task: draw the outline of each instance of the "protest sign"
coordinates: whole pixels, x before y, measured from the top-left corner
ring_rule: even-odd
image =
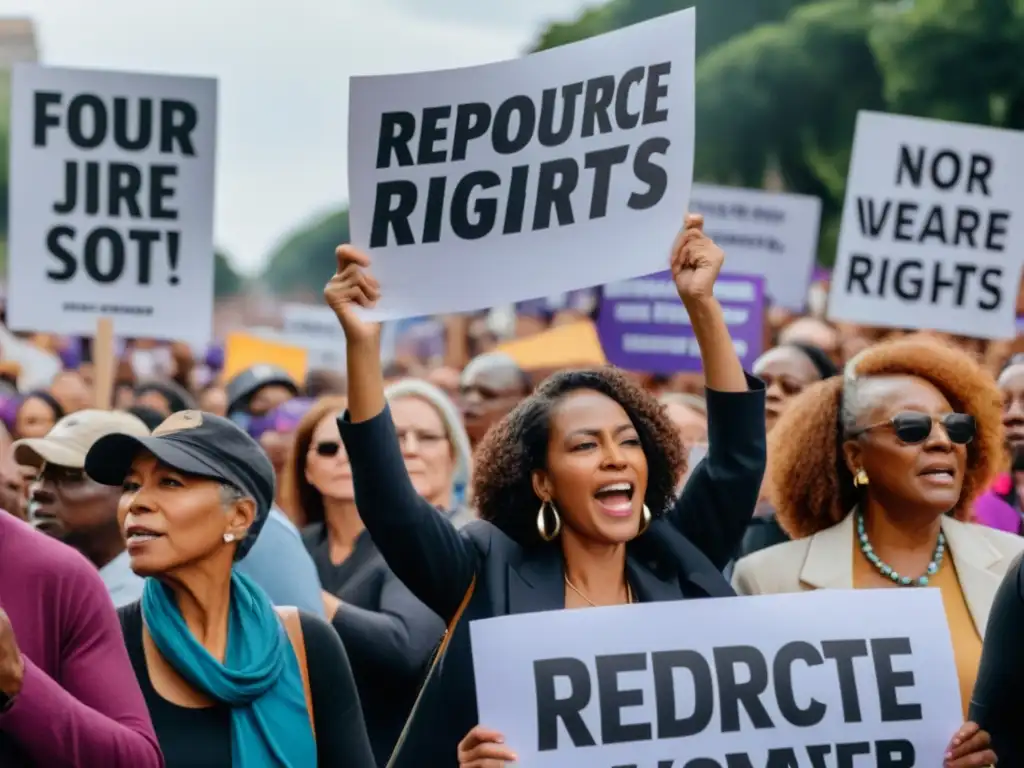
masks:
[[[1014,318],[1024,252],[1024,193],[1019,184],[1024,175],[1024,133],[897,115],[861,112],[858,117],[835,267],[831,284],[828,313],[833,320],[906,328],[927,329],[984,338],[1009,338],[1015,335]]]
[[[508,341],[498,346],[495,350],[511,357],[521,369],[528,372],[559,369],[569,367],[589,367],[605,365],[608,361],[603,351],[593,323],[587,319],[551,328],[524,338]]]
[[[821,216],[821,199],[811,196],[700,184],[694,183],[691,196],[689,212],[702,214],[705,219],[705,231],[725,252],[730,273],[760,275],[765,278],[765,292],[773,303],[798,312],[804,309],[817,251]]]
[[[680,300],[671,273],[667,271],[603,287],[597,322],[598,332],[606,356],[611,363],[627,370],[666,374],[687,371],[700,371],[702,367],[699,348],[686,310]],[[721,304],[737,352],[745,368],[749,369],[760,352],[763,344],[764,309],[764,280],[757,275],[720,275],[714,287],[714,294]]]
[[[302,347],[252,334],[232,331],[227,337],[224,346],[224,364],[221,374],[223,381],[227,382],[243,371],[254,366],[263,365],[274,366],[283,370],[296,382],[304,382],[308,366],[308,352]]]
[[[8,322],[13,329],[93,336],[100,317],[111,317],[117,335],[203,342],[209,339],[212,326],[213,282],[213,204],[217,91],[216,80],[18,65],[14,68],[11,101],[9,279]]]
[[[381,319],[472,310],[588,287],[655,271],[665,265],[674,236],[682,223],[692,181],[694,114],[694,13],[691,8],[573,44],[510,61],[469,68],[402,75],[352,78],[350,87],[349,164],[350,222],[353,243],[370,250],[383,295],[377,308],[366,316]]]
[[[820,590],[801,594],[675,601],[583,610],[535,612],[470,623],[480,724],[501,732],[524,768],[810,768],[863,765],[905,768],[942,765],[944,750],[963,719],[951,639],[939,589],[895,590]]]
[[[333,311],[327,306],[288,302],[281,305],[281,328],[262,327],[249,329],[251,334],[267,341],[293,348],[302,348],[306,353],[305,364],[308,370],[327,370],[341,372],[346,370],[347,345],[343,331]],[[381,359],[384,364],[394,361],[396,354],[397,332],[396,323],[382,323],[381,336]]]

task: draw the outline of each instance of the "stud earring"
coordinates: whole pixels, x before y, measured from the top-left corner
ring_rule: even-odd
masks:
[[[223,535],[223,539],[224,543],[228,544],[234,541],[235,537],[233,533],[228,532]]]
[[[856,474],[854,478],[854,487],[861,487],[869,485],[869,479],[866,473],[862,468]]]

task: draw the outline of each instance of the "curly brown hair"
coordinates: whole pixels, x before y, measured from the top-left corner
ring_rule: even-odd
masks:
[[[324,521],[324,507],[322,494],[306,479],[306,462],[313,436],[317,426],[326,416],[343,411],[347,405],[347,399],[342,396],[325,396],[317,400],[306,413],[297,426],[281,478],[282,489],[281,496],[285,509],[296,524],[301,526]]]
[[[806,537],[839,523],[858,501],[858,494],[842,453],[842,406],[844,378],[842,374],[810,386],[792,400],[770,434],[768,443],[770,494],[780,525],[793,538]],[[959,519],[969,519],[972,501],[988,486],[1004,460],[1000,393],[992,377],[965,352],[920,333],[869,347],[850,362],[857,377],[908,375],[926,380],[940,390],[956,410],[974,415],[978,433],[967,449],[967,467],[960,499],[951,513]]]
[[[644,500],[654,516],[660,516],[674,499],[678,478],[686,467],[686,457],[675,429],[662,406],[653,396],[634,384],[620,371],[610,366],[594,369],[558,372],[544,380],[533,393],[487,433],[477,450],[474,466],[474,498],[480,518],[491,522],[524,547],[535,547],[543,543],[536,528],[536,516],[541,503],[533,489],[531,472],[546,466],[551,412],[561,398],[577,390],[592,390],[605,395],[618,403],[625,410],[637,432],[648,463],[648,484]]]

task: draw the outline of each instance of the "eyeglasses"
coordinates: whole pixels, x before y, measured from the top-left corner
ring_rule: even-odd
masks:
[[[334,457],[340,452],[341,446],[340,441],[323,441],[316,444],[315,450],[318,455],[322,457]]]
[[[928,414],[919,412],[900,412],[887,421],[852,430],[847,433],[847,437],[854,438],[878,428],[888,426],[892,428],[897,438],[905,444],[916,444],[925,441],[931,433],[935,422],[941,424],[951,442],[960,445],[970,444],[976,434],[976,421],[972,415],[960,413],[951,413],[935,419]]]

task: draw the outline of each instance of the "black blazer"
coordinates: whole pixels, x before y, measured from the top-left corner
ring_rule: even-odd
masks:
[[[396,743],[414,702],[428,663],[444,632],[445,623],[419,601],[387,566],[368,533],[364,531],[356,540],[354,549],[345,565],[339,568],[331,563],[326,532],[322,523],[309,525],[303,532],[303,540],[314,561],[323,588],[340,599],[342,604],[331,623],[344,644],[352,666],[368,734],[379,766],[384,766]]]
[[[968,719],[977,723],[991,734],[992,746],[1002,766],[1024,766],[1024,697],[1021,692],[1024,688],[1024,654],[1020,651],[1024,639],[1024,555],[1019,555],[1006,573],[994,598],[986,629],[979,669],[970,705]]]
[[[565,609],[562,552],[557,544],[526,550],[487,521],[475,521],[458,530],[416,493],[406,473],[401,450],[388,409],[368,421],[352,424],[345,413],[338,423],[351,462],[357,505],[368,530],[391,569],[421,601],[447,622],[455,615],[474,576],[477,580],[475,592],[451,638],[447,650],[414,715],[396,766],[443,768],[457,765],[456,744],[478,723],[469,621],[511,614]],[[751,391],[739,393],[708,392],[709,455],[695,468],[678,501],[666,515],[653,521],[645,533],[627,545],[627,571],[639,601],[646,602],[735,595],[721,571],[737,548],[755,507],[765,467],[766,451],[763,383],[750,377]]]

